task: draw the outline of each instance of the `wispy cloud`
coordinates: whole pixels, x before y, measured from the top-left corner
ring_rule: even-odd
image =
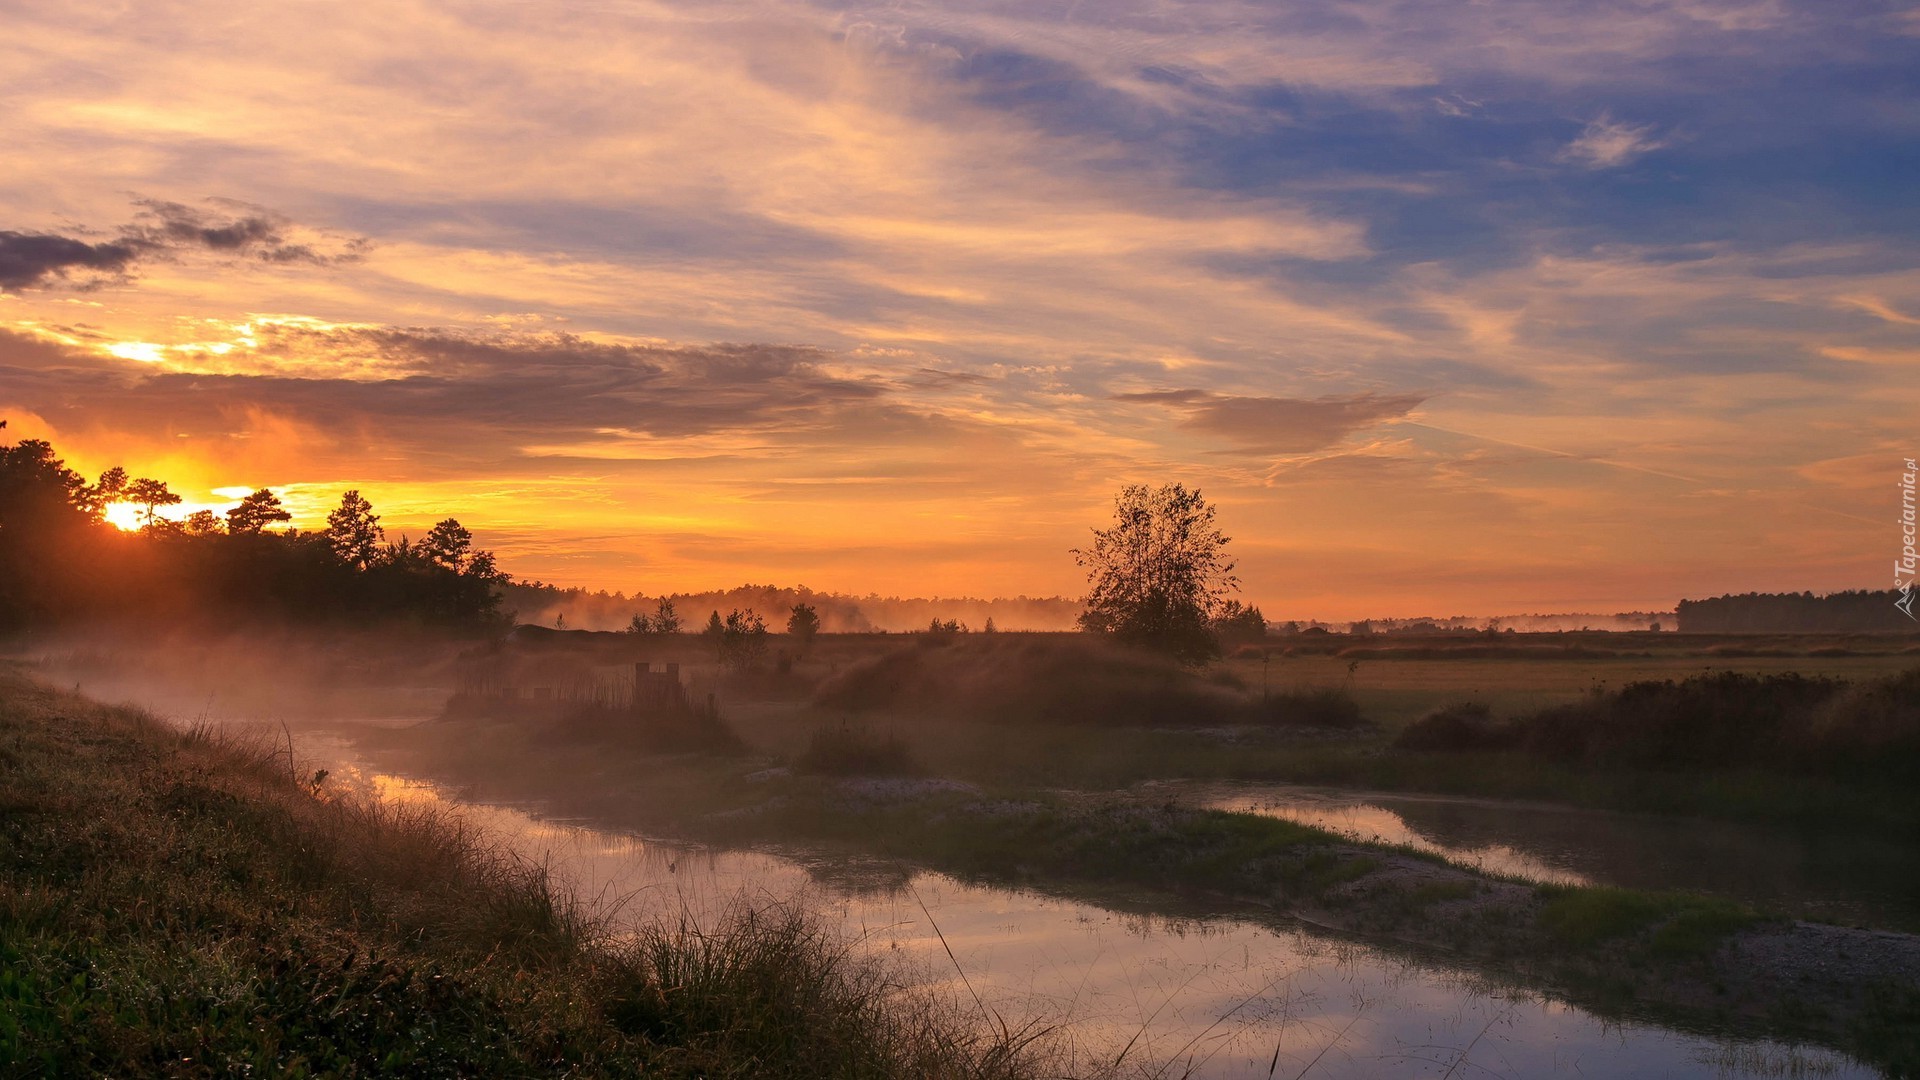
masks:
[[[1654,135],[1654,126],[1650,124],[1637,125],[1615,120],[1604,114],[1588,124],[1578,136],[1559,155],[1560,159],[1594,169],[1619,168],[1668,145],[1667,141]]]

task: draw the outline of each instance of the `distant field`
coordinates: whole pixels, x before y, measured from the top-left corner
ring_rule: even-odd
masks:
[[[1830,644],[1831,639],[1803,639],[1800,655],[1739,656],[1713,655],[1703,650],[1722,646],[1725,639],[1714,639],[1719,644],[1693,649],[1646,650],[1654,655],[1601,656],[1590,658],[1490,658],[1444,659],[1354,658],[1335,655],[1273,655],[1265,666],[1264,679],[1273,690],[1347,686],[1368,719],[1393,730],[1443,705],[1463,701],[1483,702],[1501,716],[1571,701],[1597,686],[1613,688],[1639,680],[1682,679],[1708,670],[1763,674],[1793,672],[1854,680],[1880,677],[1920,665],[1920,655],[1894,651],[1848,656],[1811,656],[1807,651],[1848,647]],[[1253,688],[1263,686],[1263,663],[1257,659],[1232,659],[1221,664]],[[1907,643],[1882,641],[1881,649],[1898,649]],[[1619,641],[1611,647],[1622,649],[1634,646]],[[1755,644],[1753,649],[1786,647]]]

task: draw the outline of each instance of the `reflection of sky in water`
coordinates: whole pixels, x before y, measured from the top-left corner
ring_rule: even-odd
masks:
[[[1920,933],[1920,869],[1901,840],[1839,825],[1816,833],[1709,819],[1608,812],[1567,806],[1409,794],[1355,793],[1274,783],[1173,781],[1142,786],[1156,800],[1170,796],[1186,804],[1285,818],[1359,839],[1401,844],[1440,855],[1455,863],[1536,881],[1709,892],[1798,916]]]
[[[526,858],[546,861],[564,883],[612,911],[616,923],[685,913],[708,924],[740,899],[797,901],[835,919],[864,948],[897,964],[908,979],[970,1010],[987,1009],[1014,1026],[1030,1021],[1059,1026],[1070,1038],[1082,1063],[1111,1058],[1126,1048],[1128,1063],[1174,1063],[1170,1075],[1237,1077],[1377,1078],[1451,1075],[1458,1077],[1622,1077],[1871,1076],[1827,1053],[1751,1043],[1728,1044],[1640,1025],[1603,1023],[1572,1007],[1481,985],[1468,977],[1385,956],[1360,945],[1226,919],[1198,920],[1124,914],[1022,891],[971,886],[937,874],[918,874],[905,887],[848,892],[827,888],[792,859],[766,853],[711,851],[542,821],[513,808],[470,806],[469,816]],[[338,770],[344,783],[365,784],[391,798],[440,799],[427,783],[360,771],[348,763]]]
[[[1454,864],[1533,881],[1574,885],[1594,883],[1585,875],[1549,863],[1532,854],[1504,844],[1461,846],[1437,842],[1410,827],[1399,813],[1383,807],[1336,796],[1293,790],[1277,791],[1269,789],[1220,793],[1203,799],[1202,804],[1208,808],[1274,817],[1316,827],[1358,840],[1401,845],[1442,856]]]

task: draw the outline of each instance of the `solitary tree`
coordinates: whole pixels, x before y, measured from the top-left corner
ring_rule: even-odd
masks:
[[[1215,524],[1215,508],[1179,483],[1155,488],[1130,484],[1116,496],[1113,526],[1094,530],[1092,546],[1072,551],[1077,563],[1088,571],[1089,590],[1080,623],[1087,631],[1112,634],[1118,641],[1162,652],[1185,663],[1199,664],[1219,654],[1209,621],[1239,584],[1224,550],[1229,540]]]
[[[384,533],[369,501],[363,498],[356,489],[344,492],[340,506],[329,514],[326,538],[333,551],[343,561],[357,569],[365,570],[377,560]]]
[[[816,610],[811,604],[800,603],[793,606],[786,628],[787,633],[795,639],[800,649],[804,651],[810,646],[820,627],[820,620]]]
[[[261,488],[248,495],[226,513],[228,533],[236,535],[261,533],[269,523],[291,521],[291,514],[284,509],[278,496],[268,488]]]
[[[144,525],[151,529],[159,520],[158,507],[176,505],[182,502],[182,496],[172,492],[164,481],[147,478],[139,478],[126,485],[123,494],[124,499],[142,507],[141,517]]]

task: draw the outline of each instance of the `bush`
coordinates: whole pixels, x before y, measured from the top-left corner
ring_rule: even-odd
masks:
[[[1365,721],[1358,704],[1350,693],[1337,687],[1273,693],[1253,706],[1253,715],[1258,722],[1277,726],[1352,729],[1364,725]]]
[[[813,733],[806,748],[795,762],[796,770],[805,773],[838,776],[892,776],[915,775],[922,771],[906,744],[890,733],[882,735],[863,725],[844,723],[837,726],[822,727]]]
[[[1495,722],[1486,703],[1463,702],[1444,707],[1410,724],[1397,735],[1392,744],[1393,749],[1420,751],[1468,751],[1502,749],[1512,746],[1513,739],[1511,730]]]
[[[1791,673],[1757,676],[1725,672],[1676,681],[1639,682],[1504,722],[1493,721],[1483,705],[1451,705],[1408,726],[1393,743],[1397,749],[1450,752],[1517,749],[1529,755],[1574,764],[1661,769],[1761,768],[1790,772],[1895,780],[1920,770],[1920,668],[1897,676],[1858,684]]]

